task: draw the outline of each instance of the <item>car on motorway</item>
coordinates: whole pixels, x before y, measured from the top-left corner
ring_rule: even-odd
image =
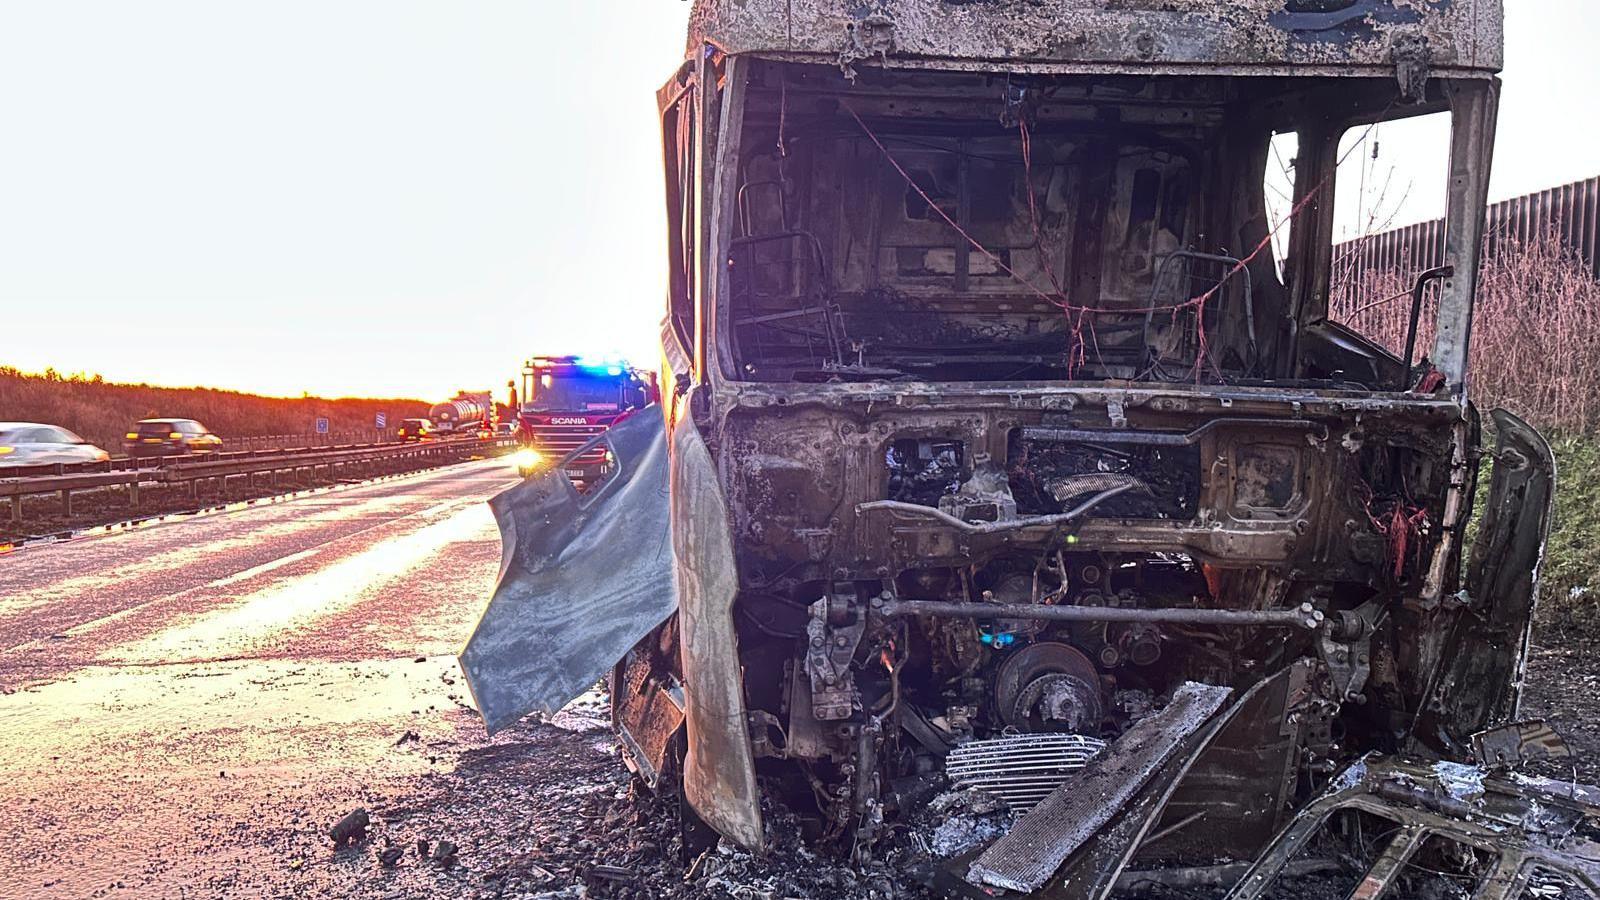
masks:
[[[129,456],[137,458],[202,455],[220,452],[223,441],[202,424],[192,419],[172,418],[158,418],[138,421],[125,436],[124,447]]]
[[[408,418],[402,420],[397,430],[397,436],[404,442],[415,442],[433,439],[436,430],[431,420],[424,418]]]
[[[0,467],[14,467],[64,463],[68,464],[107,461],[109,454],[68,429],[48,424],[23,422],[0,422]]]

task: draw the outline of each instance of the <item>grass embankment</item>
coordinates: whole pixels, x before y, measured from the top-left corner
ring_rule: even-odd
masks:
[[[1555,516],[1541,573],[1541,623],[1547,627],[1576,627],[1590,629],[1600,626],[1600,436],[1562,436],[1551,441],[1557,460],[1557,484]]]
[[[223,438],[262,435],[295,435],[312,433],[316,417],[329,418],[332,433],[373,429],[375,413],[385,413],[392,428],[403,417],[427,416],[428,403],[414,399],[278,398],[210,388],[177,388],[107,382],[98,376],[23,373],[12,367],[0,366],[0,421],[23,421],[47,423],[66,427],[95,444],[116,453],[130,424],[143,418],[176,417],[197,419]]]

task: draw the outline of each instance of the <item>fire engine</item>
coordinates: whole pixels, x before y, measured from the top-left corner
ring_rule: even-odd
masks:
[[[560,464],[568,477],[583,485],[602,476],[610,462],[604,447],[599,444],[574,457],[574,453],[615,423],[652,402],[655,390],[653,374],[640,372],[619,359],[572,356],[532,357],[523,365],[521,403],[517,412],[520,449],[516,455],[517,469],[525,476],[546,466]]]

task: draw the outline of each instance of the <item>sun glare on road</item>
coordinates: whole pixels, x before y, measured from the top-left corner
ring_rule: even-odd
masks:
[[[493,537],[494,521],[486,505],[474,502],[414,532],[382,542],[306,576],[290,580],[267,580],[259,591],[239,596],[226,608],[140,642],[114,649],[109,657],[123,661],[174,661],[238,656],[271,648],[275,638],[377,596],[402,579],[419,578],[429,562],[451,544]]]

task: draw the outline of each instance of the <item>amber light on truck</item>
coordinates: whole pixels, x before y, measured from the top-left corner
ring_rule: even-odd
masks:
[[[532,448],[523,448],[512,454],[512,461],[518,470],[525,473],[530,472],[538,467],[543,461],[543,454]]]

